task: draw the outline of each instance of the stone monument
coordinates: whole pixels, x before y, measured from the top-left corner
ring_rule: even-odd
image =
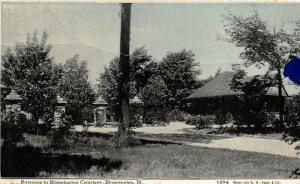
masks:
[[[57,128],[61,125],[60,124],[62,118],[62,115],[66,112],[66,108],[65,107],[67,103],[63,98],[58,95],[57,98],[57,100],[54,113],[54,121],[52,125],[52,128]]]
[[[144,103],[136,96],[132,99],[131,98],[129,102],[130,106],[129,108],[130,110],[130,117],[131,121],[130,119],[131,126],[142,126],[143,120],[143,105]]]
[[[22,98],[14,91],[16,90],[11,90],[11,92],[4,98],[5,104],[5,116],[10,116],[8,115],[14,114],[15,116],[15,123],[17,122],[21,111],[21,104]]]
[[[104,99],[103,100],[101,96],[99,97],[98,97],[96,101],[92,104],[94,108],[94,123],[92,123],[96,126],[100,126],[106,123],[106,112],[108,104]]]

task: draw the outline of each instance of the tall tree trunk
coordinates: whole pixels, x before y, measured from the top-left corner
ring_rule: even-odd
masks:
[[[279,104],[279,119],[282,124],[284,120],[284,98],[282,92],[283,84],[281,74],[281,68],[278,68],[277,70],[277,74],[278,88]]]
[[[129,130],[130,129],[129,122],[129,84],[130,64],[129,60],[130,40],[130,28],[131,8],[131,4],[129,3],[122,3],[121,6],[121,26],[120,47],[120,65],[121,75],[119,92],[121,111],[121,115],[120,122],[118,130],[119,136],[119,140],[123,142],[125,141],[126,142],[130,135]]]

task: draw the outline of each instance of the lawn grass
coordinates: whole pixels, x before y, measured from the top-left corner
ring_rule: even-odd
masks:
[[[237,151],[233,151],[222,149],[199,148],[195,147],[179,145],[146,145],[141,147],[131,148],[126,148],[118,152],[111,152],[108,156],[113,160],[121,160],[125,163],[119,168],[106,173],[96,167],[90,172],[91,170],[79,174],[80,177],[94,177],[117,178],[199,178],[203,179],[222,178],[287,178],[295,168],[296,169],[300,164],[300,159],[256,153]],[[66,176],[60,173],[52,173],[49,175],[56,177]],[[67,176],[71,176],[73,175],[69,172]]]
[[[184,145],[164,144],[146,144],[138,146],[116,149],[109,138],[96,136],[81,137],[75,142],[70,140],[71,144],[59,150],[54,151],[43,145],[42,142],[47,143],[49,142],[45,136],[26,135],[27,145],[41,149],[42,152],[40,157],[36,149],[32,155],[27,147],[25,150],[29,153],[25,154],[20,151],[15,151],[20,155],[17,157],[24,157],[25,163],[21,158],[17,160],[21,162],[26,171],[36,167],[35,171],[31,173],[36,177],[90,177],[113,178],[198,178],[205,179],[228,178],[288,178],[295,169],[300,166],[300,159],[280,156],[260,153],[256,153],[240,151],[234,151],[226,149],[219,149],[195,147]],[[26,165],[26,161],[31,162]],[[14,160],[17,159],[12,156]]]

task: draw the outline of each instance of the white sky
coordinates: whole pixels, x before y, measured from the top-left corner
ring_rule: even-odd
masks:
[[[159,61],[169,51],[178,51],[184,48],[192,50],[196,54],[195,58],[200,64],[200,68],[202,71],[200,78],[206,78],[215,73],[218,68],[225,70],[230,70],[233,63],[241,63],[239,56],[240,50],[232,44],[217,39],[217,35],[224,35],[222,17],[229,9],[233,14],[242,15],[251,15],[253,10],[257,10],[264,20],[268,22],[270,26],[276,25],[277,27],[284,23],[287,30],[293,30],[293,21],[300,19],[300,4],[215,4],[199,3],[197,4],[132,4],[131,51],[137,47],[144,46],[155,59]],[[62,62],[66,59],[71,57],[75,54],[79,54],[81,58],[88,61],[91,82],[95,83],[98,73],[103,70],[104,65],[107,65],[112,58],[119,55],[120,16],[119,18],[120,6],[118,4],[72,3],[32,3],[28,4],[14,3],[2,3],[1,20],[1,38],[2,50],[8,46],[14,45],[15,43],[24,41],[26,37],[26,33],[31,33],[35,30],[41,31],[47,30],[49,34],[49,42],[53,47],[52,54],[55,58],[55,62]],[[248,71],[250,75],[263,72],[252,67]]]

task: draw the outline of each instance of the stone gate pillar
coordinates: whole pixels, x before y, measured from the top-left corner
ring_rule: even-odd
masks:
[[[67,103],[63,98],[58,95],[57,98],[57,100],[54,113],[54,121],[52,125],[52,128],[58,128],[60,125],[60,123],[62,119],[62,115],[66,112],[66,108],[65,107]]]
[[[143,120],[143,104],[144,104],[136,95],[132,100],[131,98],[129,103],[130,105],[129,109],[130,109],[131,126],[142,126]]]
[[[21,104],[22,98],[14,91],[16,90],[12,90],[4,99],[5,105],[5,117],[11,115],[9,114],[14,114],[15,116],[15,123],[17,122],[21,111]]]
[[[101,98],[103,97],[100,97],[92,104],[94,109],[94,123],[92,123],[96,126],[100,126],[104,123],[106,123],[106,111],[108,104],[104,99]]]

